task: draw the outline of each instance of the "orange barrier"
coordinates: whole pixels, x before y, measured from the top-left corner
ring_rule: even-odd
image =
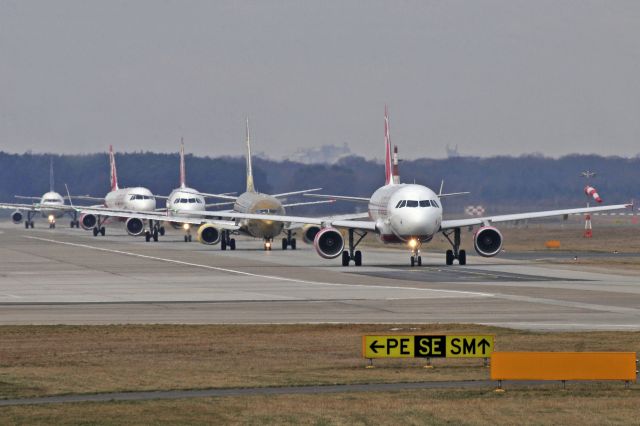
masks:
[[[545,247],[550,249],[554,248],[552,249],[560,248],[561,245],[559,240],[549,240],[545,242]]]
[[[636,381],[636,353],[632,352],[493,352],[491,363],[491,380],[556,380],[560,381],[571,380],[613,380]]]

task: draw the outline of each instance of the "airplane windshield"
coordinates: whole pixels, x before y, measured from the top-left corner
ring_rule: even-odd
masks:
[[[420,207],[429,207],[431,206],[429,200],[420,200],[419,205],[420,203]]]
[[[431,203],[433,207],[439,208],[439,207],[438,203],[434,200],[431,200]]]
[[[406,205],[408,207],[418,207],[419,205],[418,201],[416,200],[407,200]]]

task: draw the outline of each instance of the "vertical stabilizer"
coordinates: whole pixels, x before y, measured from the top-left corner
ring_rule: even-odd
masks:
[[[398,147],[394,145],[393,158],[393,183],[396,184],[400,184],[399,168],[398,161]]]
[[[388,110],[385,104],[385,115],[384,119],[385,125],[385,185],[389,185],[393,184],[392,167],[391,150],[390,135],[388,114]]]
[[[250,143],[249,120],[247,116],[246,123],[246,150],[247,148],[246,156],[246,192],[255,192],[254,181],[253,183],[252,165],[251,148]]]
[[[54,178],[53,161],[53,157],[50,157],[50,161],[49,180],[50,187],[49,191],[52,192],[54,192]]]
[[[119,189],[118,184],[116,165],[112,145],[110,145],[109,148],[110,171],[111,192]]]
[[[181,138],[180,157],[180,188],[186,188],[186,173],[185,166],[184,149],[184,145],[183,138]]]

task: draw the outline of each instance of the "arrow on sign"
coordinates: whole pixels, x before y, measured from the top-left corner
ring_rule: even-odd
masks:
[[[479,346],[482,350],[482,352],[483,354],[487,352],[487,348],[490,347],[490,342],[483,338],[478,344],[478,348]]]
[[[374,340],[369,347],[374,353],[378,353],[377,349],[381,349],[385,347],[384,345],[377,345],[377,340]]]

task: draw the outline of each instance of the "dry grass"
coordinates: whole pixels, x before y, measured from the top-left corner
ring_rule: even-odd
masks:
[[[640,352],[640,332],[537,333],[469,325],[440,325],[434,324],[401,327],[380,325],[276,325],[270,326],[224,325],[36,326],[0,326],[0,398],[76,393],[145,390],[301,385],[318,384],[387,382],[459,379],[488,379],[488,368],[481,368],[481,360],[441,360],[435,362],[436,369],[424,369],[421,360],[376,360],[376,369],[364,369],[365,362],[360,357],[361,335],[381,333],[419,334],[472,333],[492,333],[497,335],[496,350],[615,350]]]
[[[11,407],[0,409],[3,422],[14,424],[247,424],[371,425],[386,424],[444,425],[449,424],[487,425],[500,424],[574,424],[591,425],[614,424],[637,424],[640,393],[637,389],[624,390],[621,384],[591,385],[568,385],[568,390],[564,391],[557,385],[531,389],[522,388],[509,390],[503,394],[496,394],[489,389],[467,390],[424,390],[380,393],[354,393],[319,395],[291,395],[214,398],[126,403],[92,403],[40,406]]]

